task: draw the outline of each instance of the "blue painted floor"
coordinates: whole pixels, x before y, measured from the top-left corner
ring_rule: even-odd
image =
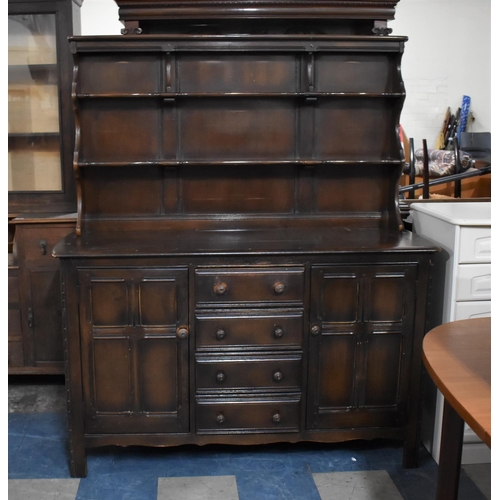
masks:
[[[355,500],[359,499],[388,500],[381,494],[343,496],[339,494],[322,497],[315,481],[320,473],[375,471],[386,471],[403,500],[434,500],[437,474],[437,465],[422,446],[419,469],[402,469],[402,448],[400,443],[388,441],[355,442],[332,445],[312,444],[242,447],[212,446],[201,447],[189,446],[163,449],[136,447],[125,448],[111,447],[89,450],[88,455],[88,476],[75,484],[76,500],[153,500],[175,497],[159,495],[158,488],[159,478],[222,476],[234,476],[239,500],[297,499],[318,500],[329,498]],[[25,412],[19,410],[9,412],[8,425],[9,429],[8,454],[9,499],[29,497],[21,493],[24,481],[39,479],[69,479],[66,433],[66,416],[64,410]],[[466,472],[462,471],[459,500],[485,500],[486,498]],[[182,500],[212,498],[179,494],[176,498]],[[46,498],[62,498],[70,500],[70,496],[54,496]]]

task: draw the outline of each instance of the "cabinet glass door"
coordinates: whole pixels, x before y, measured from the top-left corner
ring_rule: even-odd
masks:
[[[9,15],[8,22],[8,151],[8,187],[10,192],[59,191],[63,190],[61,163],[59,117],[59,91],[56,37],[56,14],[26,14],[24,15]]]

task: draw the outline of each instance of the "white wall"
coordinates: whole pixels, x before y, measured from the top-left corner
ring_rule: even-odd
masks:
[[[401,119],[401,123],[408,137],[413,137],[417,145],[421,144],[421,139],[427,139],[430,147],[434,145],[441,127],[446,109],[450,107],[453,113],[461,106],[463,94],[471,97],[471,111],[476,119],[469,130],[478,132],[491,130],[491,0],[401,0],[397,6],[395,20],[390,23],[394,35],[405,35],[409,37],[403,58],[402,69],[407,95]]]
[[[401,123],[408,136],[414,138],[416,146],[425,138],[431,148],[435,144],[447,107],[454,113],[461,104],[463,94],[471,96],[471,112],[476,116],[471,131],[491,131],[491,74],[490,70],[491,52],[491,0],[400,0],[396,9],[396,19],[390,23],[394,35],[404,35],[409,37],[403,58],[402,69],[407,95],[401,119]],[[114,0],[84,0],[81,11],[82,19],[82,35],[119,34],[123,25],[118,20],[118,9]]]
[[[125,26],[119,21],[118,14],[118,7],[114,0],[83,0],[81,11],[81,35],[120,35],[120,30]]]

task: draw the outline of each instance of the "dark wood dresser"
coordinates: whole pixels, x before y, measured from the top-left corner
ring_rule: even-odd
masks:
[[[403,160],[397,129],[405,93],[399,67],[405,38],[387,36],[386,20],[393,16],[396,1],[259,2],[169,2],[120,0],[120,16],[125,26],[123,36],[75,37],[70,40],[74,61],[73,101],[77,128],[74,163],[78,197],[77,231],[57,244],[53,253],[61,260],[71,468],[72,476],[86,476],[86,448],[108,445],[250,444],[307,441],[334,442],[356,439],[390,438],[404,440],[404,466],[416,466],[419,441],[419,405],[422,345],[435,247],[403,229],[396,196]]]

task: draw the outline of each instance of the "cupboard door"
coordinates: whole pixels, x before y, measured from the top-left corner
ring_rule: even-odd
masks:
[[[329,428],[395,426],[404,422],[405,414],[405,403],[408,389],[414,314],[416,267],[411,265],[313,267],[312,274],[311,322],[309,359],[310,373],[308,392],[307,428]]]
[[[136,433],[159,432],[189,432],[188,409],[188,290],[187,269],[182,268],[152,269],[83,270],[79,272],[81,294],[80,317],[82,341],[82,363],[86,417],[86,432],[114,433],[118,427],[123,432]]]
[[[32,343],[33,359],[34,365],[38,367],[58,366],[63,371],[63,338],[61,325],[62,319],[61,287],[59,270],[43,269],[36,269],[28,272],[29,279],[30,308],[28,308],[27,323]]]

